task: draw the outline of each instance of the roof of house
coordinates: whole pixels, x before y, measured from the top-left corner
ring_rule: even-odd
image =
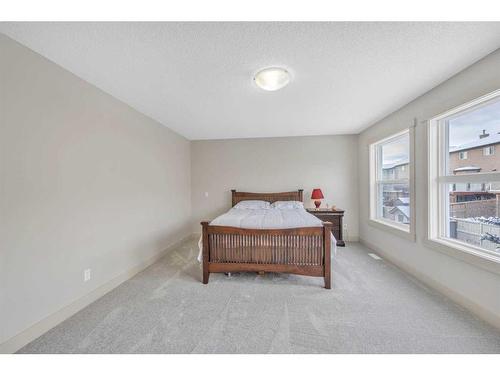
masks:
[[[395,167],[404,165],[409,164],[409,163],[408,159],[402,159],[390,164],[385,164],[381,167],[384,169],[388,169],[395,168]]]
[[[480,171],[481,169],[481,167],[475,166],[465,166],[463,167],[459,167],[454,169],[453,172],[457,172],[474,171]]]
[[[397,200],[401,201],[404,204],[409,204],[410,200],[410,198],[408,197],[399,197]]]
[[[464,144],[452,147],[450,147],[450,152],[456,152],[479,147],[500,143],[500,133],[495,133],[497,134],[491,134],[488,136],[483,138],[479,138],[479,136],[476,140]]]
[[[410,217],[410,207],[408,206],[394,206],[390,211],[391,214],[395,212],[394,211],[398,210],[402,213],[408,218]]]

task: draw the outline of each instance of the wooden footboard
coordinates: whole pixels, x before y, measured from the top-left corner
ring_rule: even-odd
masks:
[[[320,277],[324,277],[325,288],[330,289],[331,222],[324,222],[322,227],[315,227],[284,229],[249,229],[221,226],[212,226],[207,222],[202,222],[203,248],[203,284],[208,283],[210,273],[225,272],[278,272]]]

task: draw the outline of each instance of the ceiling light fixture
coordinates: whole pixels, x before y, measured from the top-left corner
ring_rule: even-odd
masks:
[[[255,75],[254,80],[257,86],[264,90],[269,91],[275,91],[280,89],[286,86],[290,81],[290,75],[286,69],[274,67],[270,67],[261,70]]]

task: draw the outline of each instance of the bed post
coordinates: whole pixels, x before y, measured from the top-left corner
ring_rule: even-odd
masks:
[[[236,189],[232,189],[231,191],[232,195],[232,207],[236,206],[235,205],[235,197]]]
[[[202,228],[202,246],[203,276],[203,284],[208,284],[209,276],[208,263],[209,265],[209,245],[208,228],[209,222],[203,221],[205,222],[201,222]]]
[[[326,289],[331,289],[331,234],[332,222],[323,222],[323,232],[324,254],[324,281]]]
[[[299,189],[298,191],[299,199],[300,202],[303,202],[303,189]]]

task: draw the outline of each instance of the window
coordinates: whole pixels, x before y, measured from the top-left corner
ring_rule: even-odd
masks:
[[[383,225],[384,229],[388,227],[399,232],[414,235],[411,227],[412,221],[411,216],[413,212],[413,190],[411,186],[412,180],[411,173],[412,169],[411,164],[412,159],[411,154],[410,129],[379,141],[370,145],[370,221],[378,225]]]
[[[467,151],[462,151],[460,152],[459,153],[459,159],[462,160],[466,160],[468,156]]]
[[[429,125],[429,173],[428,234],[431,241],[490,259],[493,257],[500,260],[500,187],[500,155],[495,155],[494,150],[495,144],[500,144],[500,90],[496,92],[471,102],[430,120]],[[470,158],[466,163],[461,156],[464,148],[468,149]]]
[[[489,147],[484,147],[483,150],[483,155],[485,156],[489,156],[494,155],[495,147],[496,146],[487,146]]]

